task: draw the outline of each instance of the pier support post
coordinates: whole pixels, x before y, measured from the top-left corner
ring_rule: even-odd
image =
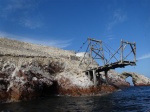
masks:
[[[89,70],[87,73],[88,78],[91,80],[91,75]]]
[[[93,69],[93,78],[94,86],[97,86],[96,73],[95,69],[94,71]]]
[[[108,84],[108,74],[107,73],[108,71],[107,70],[103,72],[105,72],[105,74],[106,84]]]
[[[98,79],[97,77],[98,81],[98,84],[96,85],[101,85],[102,84],[101,79],[101,75],[98,71]]]

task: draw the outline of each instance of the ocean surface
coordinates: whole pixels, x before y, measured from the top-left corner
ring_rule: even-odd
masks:
[[[56,97],[49,96],[51,97],[42,98],[35,100],[17,103],[7,103],[0,104],[0,112],[150,112],[150,87],[129,87],[131,88],[126,88],[120,91],[119,91],[109,94],[102,96],[78,97],[54,96]]]

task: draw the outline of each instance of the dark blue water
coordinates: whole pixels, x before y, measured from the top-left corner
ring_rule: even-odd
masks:
[[[30,101],[17,103],[1,104],[0,105],[0,112],[150,112],[150,87],[131,87],[129,88],[123,89],[122,91],[118,91],[104,96],[100,96],[84,97],[58,97],[60,96],[54,97],[43,98],[36,100]]]

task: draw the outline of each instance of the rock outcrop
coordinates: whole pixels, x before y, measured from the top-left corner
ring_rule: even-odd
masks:
[[[119,88],[128,87],[130,86],[130,83],[126,81],[126,80],[119,76],[121,75],[113,70],[109,70],[111,71],[108,71],[108,82],[113,85],[119,87]],[[105,77],[104,76],[104,78],[105,78]]]
[[[86,70],[87,66],[97,66],[96,61],[93,65],[89,65],[90,60],[92,60],[87,57],[81,64],[82,57],[76,56],[75,52],[71,51],[64,50],[52,47],[45,46],[32,44],[9,39],[5,38],[0,38],[0,102],[13,102],[38,98],[42,96],[49,95],[60,95],[79,96],[100,95],[106,93],[112,92],[116,90],[121,87],[128,87],[131,85],[125,79],[130,76],[133,78],[133,82],[135,86],[139,86],[150,85],[150,80],[142,75],[137,75],[139,74],[125,72],[120,75],[113,70],[108,71],[108,78],[106,82],[104,73],[101,73],[100,80],[101,80],[101,84],[97,86],[94,86],[94,82],[82,71]],[[108,84],[105,83],[108,81]]]
[[[61,95],[82,96],[83,95],[99,95],[99,94],[111,92],[117,90],[116,87],[109,85],[103,84],[99,86],[95,87],[94,86],[93,81],[88,78],[83,72],[86,68],[87,67],[86,63],[80,63],[81,58],[77,57],[76,58],[75,52],[71,51],[64,50],[56,48],[39,45],[32,44],[4,38],[0,38],[0,101],[6,102],[28,100],[37,98],[41,96],[58,94]],[[94,66],[96,65],[91,65]]]
[[[29,58],[27,59],[22,57],[2,56],[0,62],[0,96],[2,96],[2,99],[12,101],[21,100],[32,99],[40,96],[46,94],[43,91],[51,87],[52,84],[53,86],[54,80],[54,75],[62,71],[63,69],[63,64],[54,60],[49,60],[42,58],[33,58],[35,59]],[[3,96],[3,93],[6,93],[5,96]],[[4,98],[8,97],[7,98],[7,99]]]
[[[131,78],[132,76],[132,81],[135,87],[136,86],[149,86],[150,84],[150,79],[144,76],[145,75],[140,75],[136,73],[130,72],[125,72],[121,74],[120,77],[121,78],[124,80],[126,80],[126,78],[130,76]]]

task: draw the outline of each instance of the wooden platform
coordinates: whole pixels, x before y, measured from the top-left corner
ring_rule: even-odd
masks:
[[[97,72],[107,71],[111,69],[120,68],[124,68],[124,67],[129,65],[134,66],[136,65],[136,63],[131,61],[122,61],[124,62],[119,61],[117,62],[116,62],[104,65],[105,66],[101,66],[94,68],[89,69],[83,72],[93,71],[94,70]]]

